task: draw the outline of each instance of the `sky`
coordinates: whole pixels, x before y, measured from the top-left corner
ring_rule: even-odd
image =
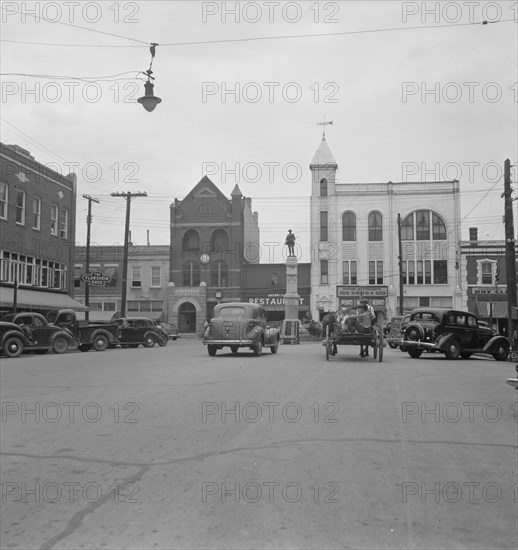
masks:
[[[322,138],[322,120],[334,123],[326,126],[326,140],[339,166],[338,179],[342,183],[461,180],[462,237],[467,240],[469,227],[478,226],[480,239],[504,239],[503,164],[508,157],[512,162],[512,182],[517,182],[518,138],[518,2],[297,1],[235,2],[78,0],[74,1],[1,2],[2,29],[1,56],[1,142],[27,148],[37,160],[64,174],[74,170],[78,178],[76,244],[86,242],[87,193],[101,202],[93,205],[92,243],[108,245],[122,243],[126,200],[110,196],[115,192],[146,192],[148,197],[134,198],[131,208],[132,241],[137,245],[154,244],[169,244],[169,205],[176,198],[183,199],[205,174],[229,197],[236,183],[258,213],[262,242],[282,242],[289,227],[293,229],[303,251],[302,261],[309,261],[310,237],[309,199],[311,183],[310,162]],[[162,101],[151,114],[138,103],[151,59],[150,43],[158,43],[152,67],[156,94]],[[261,262],[283,262],[279,251],[277,258],[264,253]]]

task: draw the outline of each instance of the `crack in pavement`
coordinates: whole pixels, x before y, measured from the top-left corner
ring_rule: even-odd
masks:
[[[9,457],[20,457],[40,459],[65,459],[76,460],[82,462],[103,464],[121,466],[132,466],[136,467],[153,466],[161,466],[174,464],[196,460],[202,460],[209,457],[229,454],[243,451],[272,449],[289,445],[320,442],[327,443],[352,443],[356,442],[375,443],[383,443],[400,445],[400,439],[358,438],[312,438],[306,439],[282,440],[265,445],[255,446],[239,447],[223,450],[209,451],[190,456],[172,459],[167,461],[153,462],[124,462],[106,459],[92,458],[84,458],[71,455],[38,455],[29,453],[7,452],[1,452],[0,456]],[[419,445],[450,445],[472,447],[472,446],[491,447],[500,447],[512,449],[516,449],[516,445],[500,443],[488,443],[434,440],[425,441],[413,440],[406,440],[407,443]]]

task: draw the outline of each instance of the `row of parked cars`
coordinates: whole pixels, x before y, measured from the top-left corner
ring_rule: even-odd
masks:
[[[425,352],[443,352],[447,359],[469,358],[476,353],[480,353],[492,355],[496,361],[504,361],[509,357],[510,343],[508,339],[492,330],[490,326],[472,313],[458,310],[437,308],[415,308],[411,313],[404,316],[393,317],[388,328],[387,343],[393,349],[399,348],[414,358],[418,358]]]
[[[141,317],[113,319],[110,323],[104,324],[78,320],[74,311],[67,309],[50,311],[46,317],[38,313],[26,312],[8,314],[0,319],[0,352],[9,357],[16,357],[25,352],[33,352],[37,354],[45,354],[50,350],[58,354],[66,353],[70,348],[76,348],[83,352],[91,350],[100,351],[119,345],[124,348],[135,348],[141,345],[148,348],[157,344],[162,347],[167,345],[170,339],[176,340],[178,333],[173,325],[160,326],[150,319]]]

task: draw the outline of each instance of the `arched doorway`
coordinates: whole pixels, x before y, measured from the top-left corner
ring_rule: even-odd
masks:
[[[196,309],[194,305],[190,302],[186,302],[180,305],[178,312],[179,324],[178,328],[180,333],[196,333]]]

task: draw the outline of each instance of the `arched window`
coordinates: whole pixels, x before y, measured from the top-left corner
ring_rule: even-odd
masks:
[[[416,240],[430,240],[430,211],[424,210],[418,210],[416,213]]]
[[[183,239],[183,251],[195,251],[199,250],[199,235],[197,231],[192,229],[185,232]]]
[[[414,240],[444,240],[447,238],[445,221],[437,214],[428,210],[418,210],[406,216],[401,227],[401,236],[403,241]]]
[[[328,189],[327,185],[328,183],[326,179],[324,178],[320,180],[320,196],[323,197],[327,197],[328,195]]]
[[[227,264],[223,261],[218,261],[212,262],[211,269],[211,286],[216,287],[228,287],[228,268]]]
[[[436,214],[432,212],[432,236],[433,240],[446,240],[446,227],[444,221]]]
[[[228,233],[222,229],[218,229],[213,232],[211,240],[213,246],[212,248],[215,253],[221,253],[228,250]]]
[[[343,214],[342,219],[342,241],[356,241],[356,215],[352,212],[348,211]]]
[[[184,264],[183,269],[183,286],[198,286],[200,283],[200,267],[195,261],[189,261]]]
[[[404,220],[401,226],[401,236],[402,240],[414,240],[414,213],[410,213]]]
[[[371,212],[368,217],[368,221],[369,241],[383,241],[382,221],[382,217],[380,212]]]

